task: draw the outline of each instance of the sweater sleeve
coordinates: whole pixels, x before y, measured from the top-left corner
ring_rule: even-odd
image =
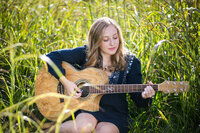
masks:
[[[142,84],[142,80],[141,65],[140,61],[136,58],[134,58],[131,68],[131,69],[127,76],[127,84]],[[147,107],[150,103],[151,105],[152,100],[151,98],[143,99],[141,93],[142,92],[137,92],[135,93],[130,93],[131,98],[135,103],[138,107]]]
[[[47,54],[47,55],[56,65],[60,70],[64,76],[65,74],[65,69],[62,68],[62,62],[64,61],[69,63],[73,65],[74,64],[78,64],[76,65],[82,66],[85,61],[86,57],[86,45],[84,46],[71,49],[63,49],[54,51]],[[52,75],[58,79],[59,79],[58,75],[56,73],[48,63],[48,70]]]

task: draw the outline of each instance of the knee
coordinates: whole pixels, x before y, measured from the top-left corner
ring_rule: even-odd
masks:
[[[76,130],[76,132],[81,133],[81,132],[84,133],[90,133],[94,131],[94,125],[93,127],[92,123],[85,123],[87,124],[77,125]]]
[[[60,132],[63,133],[92,133],[94,131],[94,127],[92,127],[92,126],[89,122],[88,124],[78,125],[73,126],[69,127],[66,128],[65,126],[65,129],[63,128],[60,129]]]
[[[113,130],[112,129],[105,126],[101,126],[103,127],[97,127],[96,129],[96,133],[113,133]]]
[[[119,133],[119,129],[113,124],[107,123],[102,122],[104,123],[100,123],[97,125],[95,131],[96,129],[96,133]]]

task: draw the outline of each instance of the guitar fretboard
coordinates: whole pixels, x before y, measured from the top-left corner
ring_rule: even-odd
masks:
[[[107,93],[105,94],[114,93],[124,93],[137,92],[141,92],[145,90],[143,89],[147,86],[149,86],[149,84],[123,84],[119,85],[93,85],[87,86],[89,89],[89,93],[99,93],[103,94]],[[158,85],[155,84],[150,86],[156,91],[158,90]]]

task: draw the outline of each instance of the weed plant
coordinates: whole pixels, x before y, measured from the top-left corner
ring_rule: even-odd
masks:
[[[129,107],[131,118],[130,125],[130,133],[134,132],[138,133],[143,132],[195,133],[200,132],[200,55],[200,13],[198,0],[178,0],[174,1],[170,0],[82,0],[1,0],[0,5],[0,101],[0,132],[42,132],[42,127],[49,121],[40,114],[35,103],[36,97],[34,96],[35,80],[40,67],[44,65],[43,61],[38,56],[49,53],[54,50],[66,48],[71,48],[87,44],[87,33],[92,23],[98,18],[105,16],[115,19],[119,24],[123,33],[125,46],[140,59],[142,64],[143,82],[151,81],[157,84],[162,83],[164,80],[189,81],[190,87],[189,91],[181,93],[168,95],[158,91],[153,99],[152,105],[148,108],[137,108],[129,98]]]

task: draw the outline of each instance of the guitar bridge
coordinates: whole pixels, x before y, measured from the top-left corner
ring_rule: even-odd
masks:
[[[57,87],[57,92],[60,94],[64,94],[64,88],[61,82],[60,81]],[[64,101],[64,99],[62,98],[60,98],[60,103],[63,103]]]

